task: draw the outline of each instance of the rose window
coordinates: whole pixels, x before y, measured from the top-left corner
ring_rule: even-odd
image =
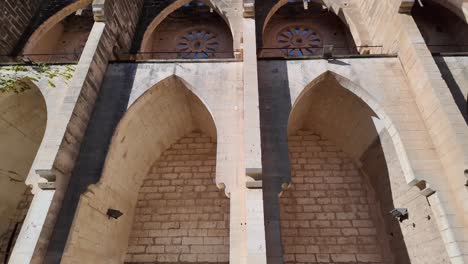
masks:
[[[189,58],[193,59],[206,58],[214,57],[220,45],[219,44],[216,34],[213,33],[206,30],[192,30],[180,37],[177,47],[177,50],[183,58]]]
[[[285,55],[292,56],[308,56],[317,54],[321,45],[321,41],[318,35],[315,31],[310,28],[306,26],[290,26],[280,31],[277,36],[277,43]]]

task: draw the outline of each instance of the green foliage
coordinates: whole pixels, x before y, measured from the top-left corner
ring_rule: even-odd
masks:
[[[17,65],[0,68],[0,93],[12,92],[19,93],[29,89],[28,81],[34,82],[36,83],[43,79],[47,81],[49,87],[53,88],[56,87],[55,79],[62,78],[67,82],[71,79],[75,70],[74,66],[56,67],[52,68],[51,66],[44,64],[34,64],[30,66],[22,65]]]

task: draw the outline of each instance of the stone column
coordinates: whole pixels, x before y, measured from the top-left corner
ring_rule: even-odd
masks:
[[[55,191],[53,190],[39,190],[34,196],[26,217],[25,219],[8,263],[11,264],[28,264],[30,263],[43,226]]]
[[[246,229],[247,256],[246,263],[259,264],[266,263],[266,251],[263,202],[262,181],[261,182],[262,170],[261,141],[260,128],[259,99],[258,84],[257,61],[256,34],[256,29],[254,15],[254,1],[248,0],[244,0],[243,39],[243,48],[244,110],[244,155],[246,175],[246,185],[245,198],[247,214]]]
[[[250,264],[266,264],[266,251],[265,230],[264,219],[263,200],[262,181],[248,181],[247,184],[246,200],[247,206],[247,256],[248,254],[247,263]]]
[[[261,176],[262,170],[261,145],[260,132],[259,98],[258,87],[257,60],[255,21],[252,17],[243,18],[243,58],[244,99],[244,144],[245,166],[247,175],[255,178]]]
[[[441,186],[432,185],[440,200],[440,209],[446,213],[441,214],[444,228],[441,232],[444,237],[447,233],[454,234],[444,238],[452,263],[460,263],[468,260],[468,249],[466,239],[468,232],[466,225],[468,217],[468,193],[464,185],[466,181],[464,172],[468,167],[468,129],[462,115],[458,109],[447,85],[442,78],[441,74],[412,17],[408,14],[399,14],[401,33],[399,37],[399,57],[408,79],[414,98],[436,150],[444,168],[444,175],[440,175],[440,182],[449,184],[449,190]]]
[[[73,78],[61,105],[54,112],[49,114],[48,124],[44,138],[26,182],[33,187],[34,198],[16,243],[10,259],[10,264],[18,264],[41,263],[47,249],[48,243],[68,185],[70,175],[75,163],[82,138],[86,128],[87,121],[92,111],[94,101],[97,97],[97,89],[84,89],[87,83],[97,75],[104,76],[104,70],[96,71],[99,67],[106,67],[106,65],[100,65],[91,72],[92,65],[96,65],[95,56],[104,31],[105,23],[95,22],[78,64]],[[43,191],[40,187],[41,183],[46,186]],[[49,183],[43,183],[45,178]]]

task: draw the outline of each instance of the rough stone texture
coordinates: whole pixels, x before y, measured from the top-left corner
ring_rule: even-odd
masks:
[[[265,263],[265,242],[270,263],[283,262],[281,231],[278,193],[291,181],[288,151],[287,133],[316,126],[317,132],[332,141],[359,165],[375,191],[365,193],[380,203],[380,210],[369,208],[373,224],[385,223],[385,232],[391,254],[395,263],[427,263],[466,262],[468,246],[466,174],[468,134],[453,87],[463,79],[464,63],[444,61],[457,74],[452,81],[440,61],[436,64],[421,31],[409,13],[398,13],[402,0],[325,0],[323,14],[336,14],[348,26],[355,43],[383,46],[384,58],[352,57],[347,58],[261,61],[257,64],[255,41],[263,38],[261,30],[252,35],[255,25],[262,30],[266,16],[287,1],[256,1],[257,16],[244,19],[242,4],[249,10],[253,2],[214,0],[210,2],[231,28],[236,56],[244,61],[162,61],[130,64],[117,62],[108,69],[108,61],[120,58],[118,54],[129,50],[132,43],[138,43],[138,32],[153,32],[174,11],[189,1],[185,0],[164,2],[169,6],[160,12],[142,10],[156,19],[148,19],[149,25],[136,29],[144,0],[95,0],[94,4],[96,19],[71,85],[49,93],[44,89],[48,112],[46,134],[27,181],[37,191],[30,210],[33,215],[23,226],[14,263],[42,263],[48,241],[52,241],[46,263],[120,263],[124,261],[139,189],[148,170],[161,153],[182,136],[196,128],[217,139],[216,182],[230,196],[229,263]],[[57,186],[54,201],[50,203],[52,191],[38,191],[36,169],[52,170],[57,175]],[[256,81],[257,70],[259,74],[263,168],[258,161],[260,148],[257,109]],[[246,189],[246,167],[262,176],[263,189]],[[407,207],[411,218],[401,224],[386,216],[392,207]],[[429,189],[437,191],[427,199],[412,185],[425,180]],[[121,124],[121,129],[114,128],[128,105],[139,106]],[[57,22],[75,10],[68,5],[47,21]],[[119,220],[107,219],[107,208],[117,208],[125,213]],[[338,262],[357,258],[357,253],[353,255],[329,256],[330,261]],[[266,240],[262,231],[261,203],[264,203]],[[43,2],[47,6],[72,2],[51,0]],[[33,27],[41,18],[41,13],[27,25]],[[308,256],[295,256],[299,262],[309,262]],[[446,35],[440,34],[434,40],[452,40]],[[457,29],[442,28],[444,32],[457,33]],[[321,35],[333,36],[329,29]],[[99,97],[100,89],[105,90],[105,96]],[[101,85],[105,75],[109,83]],[[64,207],[60,202],[66,196]],[[35,246],[36,256],[31,259]],[[211,123],[209,127],[199,125]]]
[[[197,132],[192,132],[181,139],[164,152],[146,177],[140,190],[131,233],[126,261],[127,263],[138,262],[165,263],[169,262],[178,263],[184,262],[213,263],[228,263],[229,257],[229,200],[222,191],[217,188],[214,182],[215,175],[216,149],[216,143],[209,137]]]
[[[388,251],[387,237],[383,233],[383,225],[372,218],[376,213],[376,202],[370,195],[371,191],[369,185],[350,159],[332,143],[315,133],[308,131],[299,131],[289,137],[289,145],[292,174],[291,188],[283,192],[280,199],[281,228],[284,257],[285,263],[313,263],[317,262],[348,263],[391,263],[389,256],[384,255],[384,250]]]
[[[79,150],[102,83],[109,59],[114,59],[114,50],[129,50],[131,38],[135,29],[142,1],[110,1],[105,2],[103,11],[106,24],[101,22],[95,23],[79,63],[70,88],[74,92],[66,99],[74,103],[71,112],[67,105],[59,110],[64,112],[66,128],[61,126],[61,132],[67,140],[63,140],[58,148],[56,144],[52,147],[57,151],[57,158],[44,163],[45,167],[52,167],[59,172],[58,190],[55,194],[51,206],[53,213],[49,214],[41,234],[41,246],[36,248],[36,263],[40,263],[48,251],[48,261],[59,261],[62,255],[72,220],[70,216],[74,213],[61,213],[62,217],[56,225],[55,221],[61,209],[66,212],[70,208],[76,208],[79,198],[78,194],[68,194],[69,204],[62,207],[62,203],[73,170],[78,157]],[[49,251],[49,241],[54,241]],[[80,181],[78,175],[73,181]],[[79,184],[78,188],[87,188]]]
[[[33,18],[43,1],[41,0],[29,0],[25,1],[9,0],[5,0],[0,3],[0,10],[2,10],[0,17],[0,31],[2,35],[0,39],[0,55],[9,55],[12,51]]]
[[[415,186],[411,187],[407,185],[402,176],[403,173],[398,161],[396,151],[388,142],[390,138],[387,132],[380,133],[380,140],[377,140],[366,152],[359,161],[363,164],[362,169],[374,190],[373,198],[379,202],[379,206],[386,231],[384,235],[388,238],[394,258],[394,263],[451,263],[444,247],[442,238],[437,228],[436,220],[430,203],[425,197],[420,194],[419,188]],[[388,213],[395,208],[407,208],[409,212],[409,219],[400,223]],[[386,147],[385,151],[382,150],[382,146]]]
[[[23,194],[22,198],[18,204],[17,203],[16,211],[14,215],[10,220],[7,231],[3,233],[0,237],[0,260],[8,260],[8,256],[10,255],[19,233],[21,229],[22,224],[25,218],[32,200],[33,196],[31,193],[31,189],[27,188]]]
[[[82,196],[69,239],[69,246],[64,255],[64,262],[86,259],[90,261],[101,261],[106,258],[121,261],[127,249],[127,243],[131,228],[133,212],[137,201],[138,191],[145,175],[153,163],[166,148],[187,133],[194,129],[199,129],[213,136],[217,134],[222,144],[218,144],[217,159],[221,158],[224,162],[223,166],[217,165],[217,170],[225,173],[216,175],[217,183],[225,183],[226,191],[232,184],[227,180],[236,181],[237,145],[231,145],[233,138],[223,139],[228,131],[238,131],[239,127],[234,114],[236,101],[237,87],[240,87],[238,63],[198,64],[127,64],[128,68],[123,64],[115,64],[109,69],[107,86],[110,92],[114,87],[115,76],[124,76],[129,73],[128,69],[136,69],[133,85],[130,97],[129,108],[115,132],[99,184],[90,186],[88,191]],[[110,221],[104,216],[109,207],[116,208],[127,213],[117,221]],[[206,86],[202,72],[208,71],[216,73],[218,85]],[[115,242],[102,244],[103,237]],[[212,119],[217,120],[215,134],[213,134],[214,123]],[[103,250],[95,251],[96,247]],[[218,114],[211,116],[211,112]],[[229,165],[228,169],[222,168]],[[219,182],[218,178],[224,181]]]

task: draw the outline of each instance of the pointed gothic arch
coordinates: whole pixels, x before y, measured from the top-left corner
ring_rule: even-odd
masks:
[[[29,38],[24,47],[22,53],[27,56],[32,60],[47,61],[52,61],[56,60],[61,61],[77,61],[79,58],[92,27],[94,20],[92,17],[85,17],[81,20],[88,22],[82,25],[68,25],[71,26],[76,27],[77,32],[71,32],[68,36],[64,37],[62,36],[67,27],[61,24],[79,10],[88,8],[92,5],[92,0],[79,0],[68,5],[50,17],[37,28]],[[67,39],[68,43],[60,43],[62,39]],[[49,57],[43,55],[55,55]]]
[[[203,55],[203,51],[209,51],[207,58],[212,56],[209,52],[217,52],[213,54],[216,57],[233,57],[233,32],[231,23],[225,13],[220,10],[216,1],[206,1],[178,0],[171,4],[159,13],[151,22],[146,29],[141,42],[140,51],[144,53],[147,52],[155,52],[162,53],[156,58],[185,58],[184,56],[177,57],[178,53],[184,53],[195,52],[199,49]],[[191,3],[200,3],[214,11],[210,12],[216,14],[213,18],[219,18],[217,22],[213,21],[199,22],[187,24],[181,29],[170,29],[173,30],[183,31],[175,35],[166,33],[155,36],[160,26],[163,26],[167,19],[169,19],[170,15]],[[202,48],[193,48],[190,42],[190,34],[201,32],[202,36],[196,37],[194,40],[202,40]],[[216,47],[212,45],[211,47],[207,45],[203,50],[205,36],[203,33],[207,34],[207,39],[216,38]],[[181,45],[186,45],[189,50],[181,50],[177,48]],[[165,38],[171,38],[171,41],[158,41]],[[174,25],[174,21],[165,26],[170,27]],[[180,40],[188,39],[187,43],[180,42]],[[154,44],[155,40],[159,43]],[[186,27],[190,27],[188,31]],[[186,56],[189,58],[193,56]],[[205,58],[202,56],[199,58]]]
[[[330,3],[325,4],[323,1],[310,1],[306,10],[302,1],[286,1],[280,0],[270,10],[266,16],[262,29],[262,35],[263,43],[262,56],[291,56],[295,57],[321,55],[322,51],[324,45],[334,45],[334,54],[341,54],[358,53],[356,43],[363,44],[363,39],[358,36],[359,32],[349,24],[349,17],[346,17],[342,10],[335,12]]]
[[[172,146],[192,132],[205,135],[212,140],[212,144],[216,145],[217,132],[215,122],[208,108],[201,100],[185,83],[182,79],[173,75],[159,82],[140,96],[137,100],[131,104],[116,128],[104,165],[103,172],[99,183],[90,186],[88,191],[81,197],[63,258],[64,261],[75,259],[94,259],[98,254],[102,261],[110,259],[121,262],[125,260],[130,235],[134,221],[135,212],[139,212],[137,205],[141,197],[140,190],[155,161],[159,160],[165,151],[171,150]],[[88,234],[98,227],[102,230],[98,237],[92,236],[91,240],[97,243],[104,239],[108,242],[104,249],[99,249],[99,252],[90,252],[79,243],[83,240],[90,241]],[[105,211],[109,208],[114,208],[124,213],[116,222],[109,221]],[[211,190],[216,189],[214,172],[214,168],[209,179]],[[89,215],[93,215],[93,224],[89,223]],[[216,149],[209,153],[216,154]]]
[[[0,140],[0,199],[2,202],[0,204],[0,257],[2,260],[7,259],[13,249],[15,240],[21,228],[22,222],[25,216],[24,205],[20,204],[25,195],[30,195],[30,191],[26,192],[28,188],[25,182],[28,175],[32,169],[32,166],[44,137],[47,123],[47,110],[45,98],[42,93],[36,85],[29,81],[25,81],[30,89],[17,94],[12,92],[0,93],[0,129],[1,133]]]
[[[404,176],[408,184],[413,185],[419,181],[414,174],[409,161],[400,136],[394,132],[395,126],[391,119],[373,96],[364,89],[350,80],[336,73],[330,71],[326,71],[309,83],[294,101],[288,122],[288,133],[300,127],[299,123],[304,116],[304,107],[308,106],[306,98],[312,96],[315,89],[325,82],[330,82],[335,86],[339,87],[349,95],[356,98],[356,106],[359,106],[367,111],[363,117],[373,117],[379,120],[380,125],[379,130],[385,129],[392,132],[392,142],[399,154],[399,159],[404,172]],[[373,120],[362,120],[366,122],[366,127],[371,131],[371,137],[369,141],[364,143],[363,148],[353,150],[352,146],[344,146],[345,150],[349,149],[348,153],[352,156],[357,158],[365,149],[365,147],[371,145],[373,140],[378,136],[379,131],[372,132],[374,124],[369,123]],[[339,133],[338,127],[334,128],[330,127],[330,132],[335,128],[335,132]]]
[[[389,260],[398,263],[410,263],[410,259],[421,251],[417,242],[407,236],[408,228],[400,224],[387,214],[395,207],[405,207],[414,212],[412,220],[428,215],[433,218],[435,214],[414,184],[420,182],[415,177],[397,130],[384,108],[364,89],[339,74],[326,70],[305,87],[299,94],[293,95],[293,104],[288,123],[289,153],[291,160],[292,183],[282,193],[279,206],[281,217],[281,243],[285,256],[285,261],[303,259],[304,255],[292,250],[309,238],[317,227],[326,227],[328,231],[321,231],[314,236],[315,240],[310,245],[311,253],[320,251],[329,241],[317,239],[324,236],[328,239],[352,236],[358,239],[362,235],[361,228],[371,232],[367,234],[375,247],[372,260],[359,253],[360,247],[354,248],[342,259],[337,255],[329,254],[328,260],[344,262]],[[434,236],[433,245],[444,249],[440,227],[434,222],[426,229],[427,235]],[[447,258],[446,251],[436,256],[440,262]],[[300,217],[307,220],[312,216],[308,225],[298,222]],[[404,192],[414,195],[413,200],[404,199]],[[357,206],[366,200],[365,210]],[[354,228],[358,229],[355,234],[346,233]],[[365,227],[358,224],[365,219]],[[295,231],[301,239],[295,239]],[[309,196],[307,190],[313,190]]]

